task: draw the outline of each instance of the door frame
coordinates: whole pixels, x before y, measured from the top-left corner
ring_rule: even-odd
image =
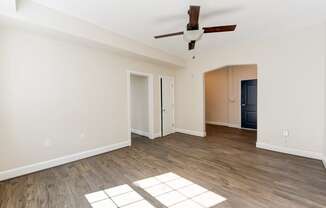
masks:
[[[131,76],[134,75],[143,76],[147,78],[148,84],[148,126],[148,136],[150,139],[154,139],[154,87],[153,74],[135,71],[129,70],[127,72],[127,111],[128,131],[128,139],[131,145],[131,135],[132,131],[131,122],[131,100],[130,98],[131,94],[130,90],[131,84]]]
[[[160,75],[159,78],[160,84],[159,89],[160,87],[160,99],[159,116],[159,120],[160,132],[160,136],[162,137],[164,136],[164,132],[163,129],[164,129],[162,121],[163,117],[162,116],[162,111],[163,111],[162,107],[163,102],[162,101],[163,95],[163,91],[161,83],[161,79],[162,81],[164,77],[172,78],[173,80],[173,86],[174,84],[173,91],[173,102],[174,102],[172,111],[173,113],[173,119],[172,121],[174,125],[173,132],[174,133],[176,132],[175,123],[175,77],[166,75]]]
[[[240,126],[239,128],[241,129],[253,131],[257,131],[258,129],[258,77],[255,79],[240,79],[240,105],[239,104],[240,112]],[[242,97],[242,81],[250,81],[252,80],[257,80],[257,104],[256,102],[257,107],[256,111],[257,115],[256,113],[257,117],[256,115],[257,119],[256,117],[257,123],[257,129],[247,128],[243,128],[242,125],[242,108],[241,103],[242,105],[241,101]]]

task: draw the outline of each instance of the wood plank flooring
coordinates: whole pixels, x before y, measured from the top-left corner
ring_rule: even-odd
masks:
[[[134,181],[170,172],[177,174],[205,188],[228,199],[214,207],[223,208],[250,208],[257,207],[268,208],[272,207],[279,208],[317,208],[326,207],[326,171],[320,161],[262,150],[255,149],[256,136],[254,132],[216,126],[207,126],[208,136],[204,139],[178,133],[154,140],[134,135],[132,141],[133,146],[58,167],[17,178],[0,183],[0,208],[86,208],[91,207],[84,195],[119,185],[128,184],[151,203],[157,207],[166,207],[141,189],[133,185]]]

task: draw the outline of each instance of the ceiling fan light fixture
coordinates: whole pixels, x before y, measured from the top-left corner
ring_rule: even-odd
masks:
[[[192,41],[199,41],[202,37],[204,33],[204,30],[202,29],[198,29],[200,30],[190,30],[184,31],[183,38],[185,42],[190,43]]]
[[[204,33],[215,33],[228,32],[235,31],[237,25],[226,25],[220,26],[204,27],[200,30],[199,20],[200,10],[200,6],[198,6],[190,5],[190,7],[188,11],[189,21],[189,22],[186,26],[186,31],[182,32],[178,32],[172,33],[156,36],[154,36],[155,39],[164,38],[175,36],[179,36],[183,35],[183,39],[188,45],[188,50],[191,51],[195,48],[197,40],[198,41],[201,39]]]

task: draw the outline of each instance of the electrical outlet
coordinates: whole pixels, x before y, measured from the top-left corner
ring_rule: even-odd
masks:
[[[288,129],[284,129],[282,132],[283,137],[289,137],[290,134]]]

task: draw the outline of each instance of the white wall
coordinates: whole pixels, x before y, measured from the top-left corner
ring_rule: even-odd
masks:
[[[241,128],[241,81],[246,80],[257,79],[257,65],[239,65],[237,66],[229,66],[225,67],[205,73],[205,99],[206,103],[205,107],[206,111],[206,123],[230,126],[231,127]]]
[[[272,37],[268,39],[244,43],[235,43],[223,48],[216,48],[210,52],[198,52],[197,59],[189,61],[187,69],[178,71],[176,80],[176,122],[177,128],[186,129],[199,132],[205,131],[204,120],[203,72],[229,65],[250,64],[258,64],[258,144],[267,148],[299,155],[304,155],[309,157],[320,158],[323,150],[324,129],[325,93],[325,25],[315,25],[310,28],[304,28],[300,31],[294,31],[290,33],[283,33],[278,37]],[[282,129],[289,129],[290,137],[286,138],[282,137]]]
[[[0,3],[0,12],[8,13],[13,12],[17,11],[16,10],[16,0],[1,0]]]
[[[127,110],[127,70],[140,71],[154,75],[154,131],[159,133],[159,105],[160,101],[159,90],[159,74],[175,76],[175,70],[169,66],[152,64],[129,57],[124,57],[116,55],[103,49],[85,46],[77,42],[68,41],[55,37],[42,35],[16,28],[6,28],[2,27],[0,31],[0,136],[0,179],[13,173],[4,171],[85,151],[117,144],[126,144],[129,140]]]
[[[326,169],[326,89],[325,91],[325,98],[324,96],[325,100],[325,121],[324,136],[324,151],[323,162]],[[325,42],[325,49],[324,47],[325,53],[325,58],[324,56],[325,60],[324,58],[325,64],[325,72],[326,70],[326,40]],[[325,28],[325,41],[326,39],[326,26]],[[326,81],[326,73],[324,74],[325,76],[325,83]]]
[[[130,98],[131,120],[131,127],[133,132],[144,136],[149,135],[149,107],[148,96],[149,98],[148,91],[148,78],[144,76],[134,75],[132,73],[130,80]]]

